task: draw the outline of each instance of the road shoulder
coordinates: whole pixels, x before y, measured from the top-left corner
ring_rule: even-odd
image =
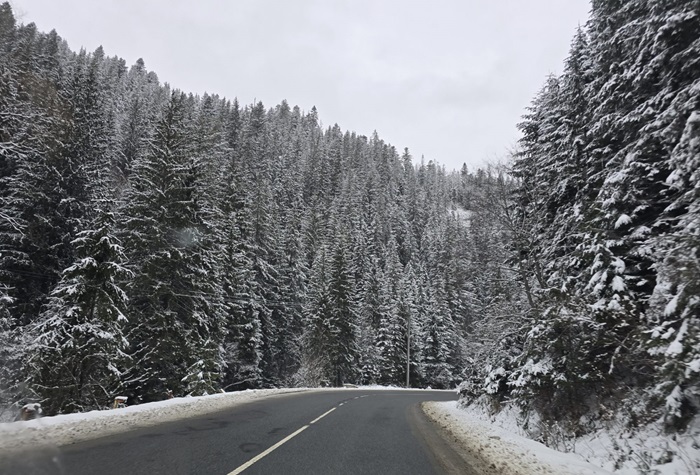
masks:
[[[591,475],[611,474],[610,472],[581,460],[578,456],[553,450],[537,442],[498,430],[494,427],[490,427],[481,421],[471,418],[457,407],[456,403],[426,402],[420,405],[426,415],[439,429],[451,443],[460,447],[456,450],[480,473],[487,475],[529,475],[552,474]]]
[[[448,474],[482,475],[497,475],[501,473],[495,466],[488,463],[477,452],[473,451],[471,445],[452,430],[451,426],[440,412],[435,410],[434,402],[424,402],[412,409],[415,413],[411,415],[410,419],[415,429],[415,435],[423,441],[433,456],[436,463]]]

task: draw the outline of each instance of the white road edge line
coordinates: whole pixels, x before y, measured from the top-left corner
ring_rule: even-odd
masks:
[[[267,455],[309,427],[311,425],[305,425],[293,433],[286,437],[263,452],[258,455],[228,474],[229,475],[235,475],[239,474]]]
[[[336,410],[336,406],[325,413],[318,417],[312,421],[311,421],[309,425],[313,424],[317,422],[321,419],[335,410]]]

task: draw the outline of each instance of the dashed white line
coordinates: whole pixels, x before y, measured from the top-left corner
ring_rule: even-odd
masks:
[[[289,435],[266,450],[251,459],[228,474],[229,475],[235,475],[239,474],[264,457],[268,455],[282,445],[308,428],[313,424],[337,409],[337,407],[332,408],[312,421],[308,424],[302,427],[293,433]],[[343,405],[345,403],[341,403],[338,407]]]
[[[228,474],[229,475],[235,475],[239,474],[267,455],[303,431],[309,427],[309,425],[305,425],[293,433],[286,437],[263,452],[258,455]]]
[[[313,424],[317,422],[321,419],[335,410],[336,410],[336,406],[325,413],[318,417],[312,421],[311,421],[309,425]]]

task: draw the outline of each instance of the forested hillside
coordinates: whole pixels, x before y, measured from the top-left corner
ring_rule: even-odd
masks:
[[[322,125],[315,107],[307,112],[283,102],[273,107],[172,90],[140,61],[131,66],[101,50],[73,52],[57,34],[17,23],[7,2],[0,9],[0,407],[37,399],[50,414],[104,407],[118,393],[137,403],[181,395],[277,386],[367,384],[405,385],[408,366],[413,387],[460,388],[465,402],[484,396],[496,407],[507,401],[546,421],[571,422],[570,433],[584,432],[622,412],[631,428],[663,417],[668,431],[683,430],[700,409],[700,13],[694,0],[593,0],[590,21],[575,33],[562,75],[548,77],[518,126],[523,135],[509,165],[481,170],[449,172],[429,159],[417,161],[378,138]]]
[[[107,406],[116,394],[128,395],[131,403],[189,394],[287,385],[405,384],[410,340],[410,385],[445,389],[460,383],[469,354],[465,339],[477,318],[498,317],[506,299],[513,307],[519,295],[512,272],[502,266],[507,234],[494,219],[482,199],[498,180],[487,172],[450,174],[431,161],[414,164],[407,150],[401,154],[375,134],[369,137],[321,125],[315,108],[305,112],[284,102],[269,109],[261,103],[246,105],[214,95],[193,95],[168,87],[140,60],[131,66],[101,50],[73,52],[55,31],[42,34],[33,24],[17,25],[8,2],[0,7],[0,388],[3,407],[31,400],[41,401],[47,413],[79,411]]]
[[[511,169],[517,180],[512,213],[514,228],[511,254],[526,273],[525,288],[530,306],[509,326],[512,338],[495,339],[484,370],[473,373],[461,390],[469,398],[486,392],[499,401],[510,399],[550,420],[572,420],[578,433],[592,427],[591,420],[608,419],[624,409],[631,428],[664,416],[667,430],[682,430],[700,409],[700,12],[697,1],[593,0],[590,21],[575,34],[563,74],[549,77],[519,125],[523,135]]]

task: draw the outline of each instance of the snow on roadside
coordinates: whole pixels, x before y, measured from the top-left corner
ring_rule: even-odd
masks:
[[[545,429],[534,419],[528,420],[529,430],[523,428],[522,416],[516,408],[506,405],[502,406],[498,412],[490,415],[481,403],[474,403],[467,406],[459,406],[449,411],[455,411],[456,417],[469,421],[460,423],[468,426],[474,421],[493,430],[500,430],[532,443],[536,434],[542,435],[542,430],[547,431],[548,445],[561,453],[586,461],[611,473],[622,475],[650,474],[657,475],[700,475],[700,417],[696,417],[682,433],[670,435],[665,432],[662,419],[643,426],[632,425],[623,413],[598,425],[597,429],[576,438],[566,435],[564,430],[555,426]]]
[[[346,387],[345,389],[375,390],[398,391],[410,391],[417,392],[434,391],[441,392],[456,393],[456,389],[433,389],[429,387],[427,388],[407,388],[404,386],[380,385],[364,385],[353,388],[351,387]]]
[[[279,389],[251,390],[197,397],[183,397],[111,410],[100,410],[41,418],[36,420],[0,423],[0,454],[23,450],[29,447],[46,446],[52,447],[61,446],[128,431],[134,429],[219,411],[264,397],[286,394],[302,391],[337,391],[345,388],[287,388]],[[349,391],[360,390],[397,390],[422,391],[397,387],[372,385],[344,389]]]
[[[252,390],[195,397],[183,397],[111,410],[94,411],[46,417],[34,420],[5,423],[0,423],[0,453],[23,450],[29,447],[46,446],[61,446],[123,432],[137,428],[151,426],[161,423],[214,412],[265,397],[310,390],[308,389],[266,389],[264,390]]]
[[[504,428],[491,424],[459,408],[456,401],[423,403],[423,408],[427,416],[453,436],[458,444],[463,447],[473,458],[482,463],[483,467],[473,467],[485,474],[522,475],[558,474],[585,475],[596,475],[612,473],[589,463],[576,454],[559,452]]]
[[[590,433],[576,439],[572,450],[589,460],[606,467],[615,468],[614,473],[622,475],[634,475],[642,473],[657,475],[700,475],[700,417],[696,417],[682,433],[670,435],[665,432],[662,420],[632,430],[620,428],[627,425],[614,420],[610,427]]]

